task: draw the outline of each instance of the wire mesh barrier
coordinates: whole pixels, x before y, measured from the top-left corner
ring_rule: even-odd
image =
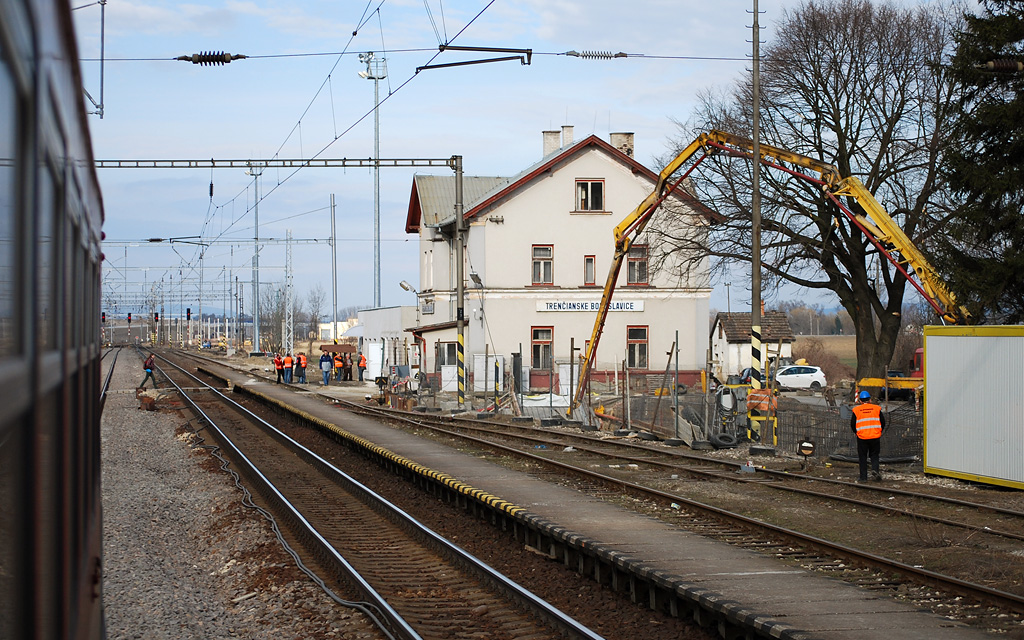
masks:
[[[855,436],[850,427],[850,407],[831,408],[802,405],[784,400],[777,411],[776,446],[779,450],[794,453],[803,440],[815,441],[815,456],[855,461],[857,457]],[[746,436],[748,422],[742,401],[732,408],[722,407],[714,396],[706,397],[698,392],[679,395],[679,428],[689,428],[687,423],[698,426],[705,440],[715,434],[728,433],[742,441]],[[883,461],[914,461],[923,459],[923,413],[912,406],[892,403],[882,409],[888,422],[881,441],[881,456]],[[636,395],[629,398],[628,423],[634,428],[649,430],[662,438],[678,437],[673,396]],[[605,404],[618,420],[625,422],[627,413],[622,410],[620,399]]]

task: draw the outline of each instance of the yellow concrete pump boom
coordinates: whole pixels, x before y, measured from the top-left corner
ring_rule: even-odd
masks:
[[[862,183],[853,175],[843,178],[835,166],[809,157],[761,143],[759,147],[762,163],[820,185],[824,192],[837,206],[870,240],[927,300],[940,316],[953,324],[970,324],[971,314],[959,304],[938,273]],[[594,363],[597,349],[622,264],[634,239],[643,231],[656,209],[707,156],[719,152],[750,159],[754,145],[749,139],[715,130],[700,135],[677,155],[660,173],[654,189],[614,230],[615,249],[591,337],[569,408],[569,415],[581,403]],[[842,196],[852,197],[868,215],[853,212],[838,199]],[[700,157],[681,176],[670,183],[672,176],[700,151]],[[811,170],[819,174],[820,180],[791,169],[780,162]],[[906,266],[917,275],[918,281],[911,279]]]

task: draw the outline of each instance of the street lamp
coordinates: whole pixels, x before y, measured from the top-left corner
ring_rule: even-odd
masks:
[[[381,304],[380,275],[380,220],[379,197],[380,188],[379,173],[379,80],[387,77],[386,59],[377,56],[372,52],[358,55],[359,61],[367,65],[366,70],[358,73],[359,77],[374,80],[375,105],[374,110],[374,253],[374,307],[379,308]]]
[[[414,294],[418,294],[417,290],[409,283],[403,280],[399,284],[401,288],[407,291],[413,292]]]

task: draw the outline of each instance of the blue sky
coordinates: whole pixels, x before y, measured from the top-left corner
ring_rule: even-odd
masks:
[[[359,53],[372,51],[387,58],[388,77],[380,82],[380,152],[382,159],[463,156],[466,175],[512,175],[541,158],[541,131],[571,124],[577,138],[594,133],[606,139],[610,130],[635,132],[637,159],[649,166],[667,151],[675,120],[687,120],[698,91],[727,87],[749,67],[751,4],[746,2],[684,3],[668,0],[495,0],[406,0],[342,1],[232,0],[190,4],[160,0],[109,0],[106,9],[104,117],[89,116],[96,159],[164,159],[367,158],[373,156],[373,82],[359,77]],[[106,212],[104,302],[164,284],[167,314],[175,314],[179,301],[197,310],[199,245],[140,243],[150,237],[211,241],[203,260],[207,311],[223,304],[209,299],[229,277],[249,281],[253,233],[253,179],[240,169],[100,169]],[[261,238],[325,239],[330,235],[329,203],[332,192],[337,201],[339,307],[373,303],[373,175],[369,169],[266,170],[261,185],[258,232]],[[414,296],[398,287],[399,281],[417,282],[416,238],[403,232],[413,172],[444,173],[447,169],[399,169],[381,169],[381,305],[414,304]],[[414,72],[436,55],[439,40],[455,45],[533,49],[532,65],[509,62]],[[85,4],[74,13],[87,92],[100,99],[100,6]],[[330,249],[326,243],[293,245],[295,293],[301,298],[317,283],[330,292]],[[271,241],[260,250],[261,284],[284,282],[285,246]],[[222,66],[204,67],[172,59],[201,51],[224,51],[253,57]],[[561,55],[570,50],[627,52],[630,58],[589,60]],[[769,41],[781,4],[763,3],[762,41]],[[749,286],[732,279],[731,307],[749,304]],[[489,55],[444,52],[433,63],[478,59]],[[711,306],[725,310],[726,290],[718,285]]]

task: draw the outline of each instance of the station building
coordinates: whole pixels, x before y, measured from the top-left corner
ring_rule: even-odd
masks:
[[[543,132],[543,158],[513,177],[463,177],[463,199],[466,227],[464,261],[465,362],[475,390],[488,389],[493,383],[494,359],[502,372],[510,371],[513,353],[521,353],[524,387],[537,391],[569,392],[569,365],[586,353],[614,250],[613,230],[654,188],[658,175],[635,160],[632,133],[611,133],[609,142],[592,135],[573,142],[572,127]],[[640,238],[633,245],[620,273],[612,304],[598,348],[592,380],[607,380],[625,365],[632,375],[664,374],[669,352],[678,332],[680,381],[693,384],[706,360],[710,289],[702,272],[685,283],[649,270],[647,247]],[[455,201],[455,176],[414,175],[405,232],[418,235],[420,264],[415,325],[405,329],[414,335],[413,370],[438,376],[449,389],[457,365]],[[673,204],[694,224],[704,224],[706,210],[681,189]]]

